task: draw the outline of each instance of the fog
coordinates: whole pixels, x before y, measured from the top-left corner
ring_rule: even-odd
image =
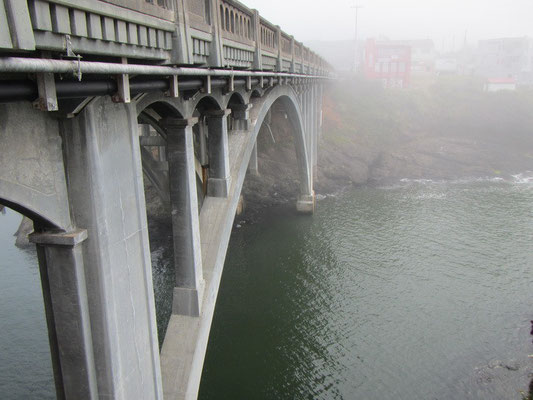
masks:
[[[362,6],[359,11],[358,22],[358,35],[360,39],[384,36],[390,39],[433,39],[438,50],[451,50],[461,48],[465,39],[470,45],[481,39],[510,36],[533,36],[533,25],[531,21],[533,14],[533,2],[525,0],[497,1],[470,0],[357,0],[358,5]],[[244,2],[248,7],[258,9],[265,18],[279,25],[287,32],[299,40],[308,41],[353,39],[355,15],[354,10],[355,0],[332,0],[325,2],[301,0],[248,0]]]

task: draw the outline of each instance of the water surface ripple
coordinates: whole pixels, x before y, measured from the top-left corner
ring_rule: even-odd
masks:
[[[298,217],[271,218],[268,223],[248,226],[235,231],[231,241],[211,335],[200,395],[201,399],[483,399],[522,399],[520,391],[527,392],[533,368],[530,322],[533,318],[533,181],[520,176],[521,180],[404,181],[389,187],[356,189],[321,201],[314,218]]]

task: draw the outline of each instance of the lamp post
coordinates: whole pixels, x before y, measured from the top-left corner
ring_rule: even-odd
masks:
[[[354,38],[354,62],[352,67],[353,69],[352,73],[356,73],[357,71],[358,45],[357,41],[358,39],[358,10],[363,7],[359,5],[356,3],[350,8],[355,9],[355,17]]]

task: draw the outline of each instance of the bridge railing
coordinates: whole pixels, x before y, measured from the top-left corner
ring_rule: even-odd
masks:
[[[321,74],[326,74],[331,69],[327,63],[302,44],[251,9],[236,0],[0,0],[0,52],[33,51],[40,50],[69,55],[122,57],[137,60],[143,59],[159,64],[195,65],[196,66]]]

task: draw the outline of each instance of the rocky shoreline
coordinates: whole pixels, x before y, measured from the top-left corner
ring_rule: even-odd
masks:
[[[354,186],[369,185],[375,186],[393,184],[403,179],[454,180],[458,179],[493,178],[511,179],[512,175],[533,170],[533,118],[530,111],[533,106],[533,92],[484,93],[475,78],[453,77],[438,81],[427,87],[404,90],[384,90],[375,83],[359,80],[341,81],[330,85],[325,92],[323,108],[323,121],[314,186],[317,195],[329,195]],[[242,194],[246,203],[245,212],[236,221],[258,221],[266,211],[280,213],[292,212],[297,195],[298,181],[290,126],[282,109],[274,109],[269,122],[271,129],[262,129],[258,137],[260,176],[247,175]]]

